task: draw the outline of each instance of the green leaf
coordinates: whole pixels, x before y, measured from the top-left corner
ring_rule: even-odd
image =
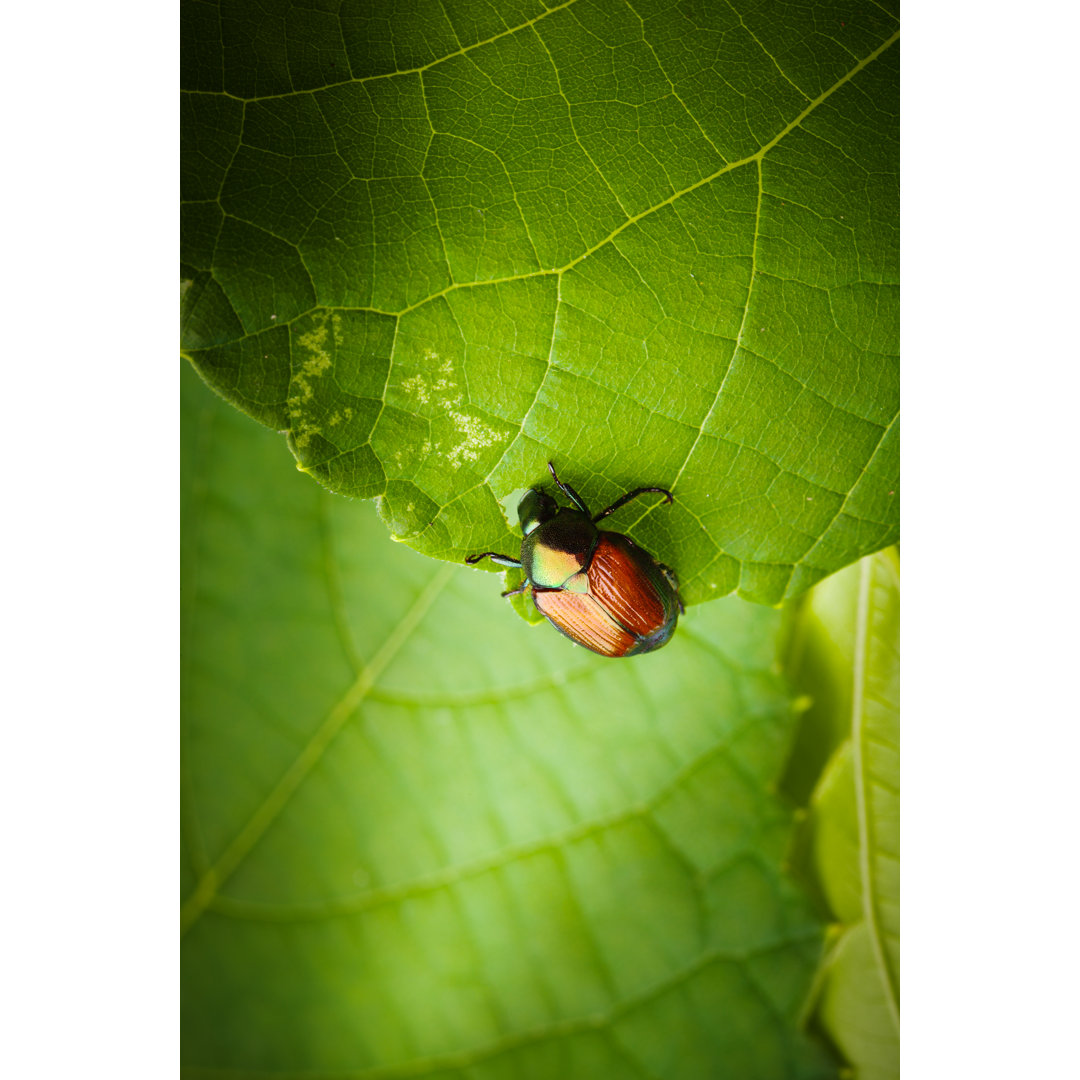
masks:
[[[895,1004],[882,981],[880,959],[872,939],[872,931],[866,922],[860,922],[846,929],[836,943],[827,961],[819,1009],[820,1022],[852,1064],[857,1080],[894,1080],[900,1075],[899,1066],[900,1053],[898,1023],[892,1016]]]
[[[811,763],[830,757],[813,791],[795,848],[793,864],[812,884],[842,928],[821,968],[813,1008],[816,1021],[862,1077],[896,1077],[899,1071],[899,565],[894,548],[865,559],[816,587],[801,604],[788,650],[787,667],[798,689],[816,696],[799,732],[784,787],[797,797],[805,785]]]
[[[801,5],[600,0],[488,5],[475,0],[294,5],[290,0],[185,0],[183,40],[182,298],[184,351],[208,384],[256,420],[284,432],[300,467],[335,492],[375,499],[392,534],[425,554],[456,562],[479,550],[516,551],[515,521],[503,512],[509,494],[544,481],[550,459],[597,509],[641,484],[673,488],[675,507],[626,509],[612,522],[677,569],[688,604],[731,593],[769,603],[797,595],[828,574],[898,539],[898,22],[892,5],[863,0]]]
[[[183,1054],[191,1077],[274,1076],[513,1078],[833,1077],[836,1067],[795,1023],[822,950],[822,924],[804,895],[780,871],[792,819],[772,788],[790,743],[795,714],[775,660],[781,613],[732,598],[689,612],[666,649],[631,661],[605,660],[512,616],[489,578],[430,562],[389,541],[370,506],[330,495],[283,465],[285,447],[215,398],[185,371],[183,436]]]

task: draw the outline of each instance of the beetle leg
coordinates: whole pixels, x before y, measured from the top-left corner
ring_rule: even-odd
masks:
[[[669,504],[673,502],[673,494],[666,489],[655,487],[643,487],[626,493],[610,506],[592,518],[594,523],[611,514],[632,500],[646,493],[659,493],[666,496],[665,502]]]
[[[494,552],[486,552],[470,556],[465,559],[466,563],[472,565],[477,563],[484,558],[490,558],[496,564],[511,568],[521,568],[521,564],[520,560]]]
[[[504,598],[520,594],[524,592],[529,588],[530,584],[529,580],[526,578],[520,586],[512,590],[506,591],[500,594]]]
[[[556,484],[563,493],[569,499],[583,512],[587,515],[589,514],[588,508],[576,491],[569,485],[562,482],[559,478],[554,467],[553,463],[549,461],[547,465]]]

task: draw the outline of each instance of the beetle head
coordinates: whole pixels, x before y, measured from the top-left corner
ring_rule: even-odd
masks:
[[[519,519],[523,535],[527,535],[540,525],[554,517],[558,511],[558,506],[554,498],[541,490],[533,488],[529,490],[520,501],[518,508]]]

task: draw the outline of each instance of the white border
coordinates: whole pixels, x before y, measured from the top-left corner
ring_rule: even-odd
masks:
[[[902,222],[903,600],[902,998],[906,1011],[901,1053],[906,1077],[917,1078],[1065,1076],[1076,1070],[1076,898],[1078,728],[1075,578],[1078,351],[1076,10],[1063,4],[907,4],[903,10],[902,113]]]
[[[5,478],[3,623],[4,627],[2,835],[6,1074],[13,1076],[150,1077],[175,1072],[179,1058],[179,977],[175,914],[178,890],[178,405],[177,384],[178,14],[172,5],[130,3],[15,5],[4,13],[4,124],[3,365]]]

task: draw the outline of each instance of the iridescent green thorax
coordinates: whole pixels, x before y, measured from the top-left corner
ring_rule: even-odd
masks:
[[[521,559],[523,568],[531,582],[542,588],[569,588],[573,591],[583,591],[584,586],[576,590],[568,584],[575,575],[586,571],[599,538],[599,532],[586,514],[575,510],[563,509],[527,533],[522,545]]]

